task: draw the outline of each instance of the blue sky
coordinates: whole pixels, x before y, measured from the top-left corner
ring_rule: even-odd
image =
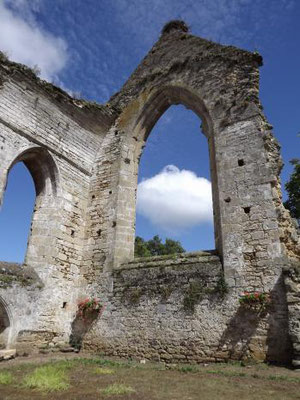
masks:
[[[234,45],[251,51],[258,50],[264,58],[264,65],[261,69],[260,95],[266,116],[274,127],[274,133],[282,147],[282,153],[285,164],[282,174],[283,183],[287,180],[292,168],[288,163],[290,159],[300,156],[300,140],[297,134],[300,130],[299,96],[300,90],[300,1],[294,0],[86,0],[0,0],[0,49],[5,51],[11,59],[40,68],[42,77],[84,98],[103,103],[120,88],[159,36],[160,30],[166,21],[176,18],[184,19],[191,26],[191,33],[225,44]],[[170,187],[185,176],[197,185],[205,184],[201,177],[209,179],[208,156],[205,139],[199,128],[201,121],[191,112],[180,106],[173,106],[163,115],[151,133],[140,164],[139,181],[149,180],[148,187],[144,186],[146,202],[137,220],[137,234],[148,238],[158,233],[180,239],[187,250],[213,247],[212,225],[208,217],[202,217],[209,207],[186,207],[182,211],[179,200],[177,209],[170,210],[165,200],[163,206],[170,218],[162,224],[157,224],[157,215],[145,212],[146,205],[153,206],[159,199],[151,196],[151,188],[166,178]],[[4,203],[0,217],[0,259],[23,261],[26,245],[26,231],[30,223],[30,210],[33,195],[25,191],[31,186],[26,183],[18,192],[18,186],[25,183],[24,169],[17,165],[11,173]],[[191,185],[183,190],[187,200],[192,201],[198,195],[190,190]],[[193,216],[201,224],[197,227],[190,222]],[[184,174],[183,170],[192,172],[194,176]],[[12,198],[19,201],[14,208]],[[191,210],[190,214],[185,213],[187,208]],[[176,169],[166,167],[172,164]],[[22,238],[16,238],[16,231]]]

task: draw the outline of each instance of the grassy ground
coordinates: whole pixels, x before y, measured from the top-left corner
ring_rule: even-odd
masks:
[[[216,399],[229,400],[252,400],[285,400],[300,399],[300,372],[290,370],[283,368],[268,366],[264,364],[242,366],[238,363],[234,364],[214,364],[194,366],[177,365],[170,368],[161,364],[139,364],[132,362],[121,362],[96,358],[75,358],[66,360],[32,363],[16,362],[0,366],[0,400],[34,400],[38,399],[61,400],[77,400],[81,399],[94,400],[108,399],[125,400],[206,400]]]

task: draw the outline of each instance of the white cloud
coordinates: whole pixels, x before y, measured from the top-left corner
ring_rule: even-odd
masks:
[[[139,183],[137,193],[137,213],[145,217],[154,225],[158,226],[168,232],[178,232],[205,222],[212,222],[213,218],[212,205],[211,183],[205,178],[197,176],[194,172],[187,170],[181,170],[173,165],[168,165],[158,174]]]
[[[54,36],[38,27],[34,20],[33,16],[25,2],[20,0],[14,2],[14,9],[18,9],[18,12],[14,12],[10,9],[0,0],[0,50],[8,54],[9,58],[13,60],[27,65],[30,67],[38,66],[41,72],[41,78],[49,80],[53,80],[57,79],[57,74],[65,67],[67,60],[67,46],[64,40]],[[7,1],[8,4],[13,3],[12,1]],[[36,0],[33,4],[39,4]]]

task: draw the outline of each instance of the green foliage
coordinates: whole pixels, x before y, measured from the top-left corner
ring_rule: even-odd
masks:
[[[159,289],[159,291],[161,295],[163,301],[166,301],[171,295],[173,291],[173,289],[172,285],[167,285],[165,286],[161,286]]]
[[[183,301],[184,311],[194,313],[196,304],[202,301],[205,296],[210,295],[216,294],[223,299],[229,290],[228,286],[225,280],[223,275],[220,275],[218,280],[216,284],[213,288],[205,287],[202,282],[196,281],[190,283],[185,293]]]
[[[23,381],[24,387],[48,392],[55,391],[65,390],[69,388],[68,378],[65,370],[69,368],[68,364],[60,363],[56,363],[58,364],[47,365],[37,368],[30,374],[25,377]]]
[[[285,184],[285,188],[287,192],[289,197],[288,199],[284,204],[284,205],[290,212],[292,217],[297,219],[299,223],[300,221],[300,160],[298,159],[294,159],[289,162],[294,166],[294,170],[290,177],[290,180]]]
[[[199,372],[199,367],[194,365],[185,365],[187,366],[182,366],[177,369],[179,372],[188,373],[195,373]]]
[[[98,358],[80,358],[71,361],[75,361],[80,364],[85,365],[93,365],[110,368],[129,368],[132,366],[131,362],[127,361],[128,362],[104,359]]]
[[[248,309],[251,309],[259,312],[264,310],[270,303],[271,301],[269,293],[261,292],[253,292],[251,293],[246,291],[240,296],[239,301],[239,303],[244,307]]]
[[[195,308],[195,305],[202,300],[205,294],[205,290],[201,282],[191,282],[185,294],[183,301],[184,310],[188,312],[194,312]]]
[[[142,238],[138,236],[135,239],[135,250],[134,250],[136,258],[137,257],[147,257],[151,256],[151,254],[147,246],[147,242]]]
[[[115,370],[114,370],[110,368],[101,367],[97,367],[93,370],[94,374],[99,375],[110,375],[115,373]]]
[[[10,385],[13,381],[13,377],[11,373],[7,371],[2,371],[4,372],[0,372],[0,385]]]
[[[14,281],[14,277],[10,275],[0,274],[0,287],[1,287],[5,289],[8,287],[10,287]]]
[[[164,255],[169,255],[181,253],[185,252],[185,250],[182,246],[180,242],[167,238],[164,244],[159,236],[160,235],[155,235],[151,240],[146,241],[142,238],[138,236],[135,239],[135,257],[146,257]]]
[[[222,300],[228,292],[229,290],[228,285],[225,280],[223,273],[219,278],[216,285],[215,289],[216,293],[217,293],[221,296]]]
[[[126,293],[126,297],[130,304],[132,305],[136,305],[138,304],[143,293],[142,289],[138,287],[130,290]]]

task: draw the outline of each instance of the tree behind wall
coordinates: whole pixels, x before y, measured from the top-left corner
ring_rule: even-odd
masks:
[[[151,240],[146,241],[142,238],[138,236],[135,239],[135,257],[145,257],[161,255],[167,255],[181,253],[186,252],[179,241],[175,241],[171,239],[167,238],[164,244],[161,239],[157,234]]]
[[[285,188],[287,192],[289,197],[288,199],[284,204],[284,205],[290,212],[292,217],[297,219],[299,224],[300,220],[300,161],[299,159],[295,159],[290,161],[293,166],[294,164],[294,170],[290,177],[290,180],[285,184]]]

